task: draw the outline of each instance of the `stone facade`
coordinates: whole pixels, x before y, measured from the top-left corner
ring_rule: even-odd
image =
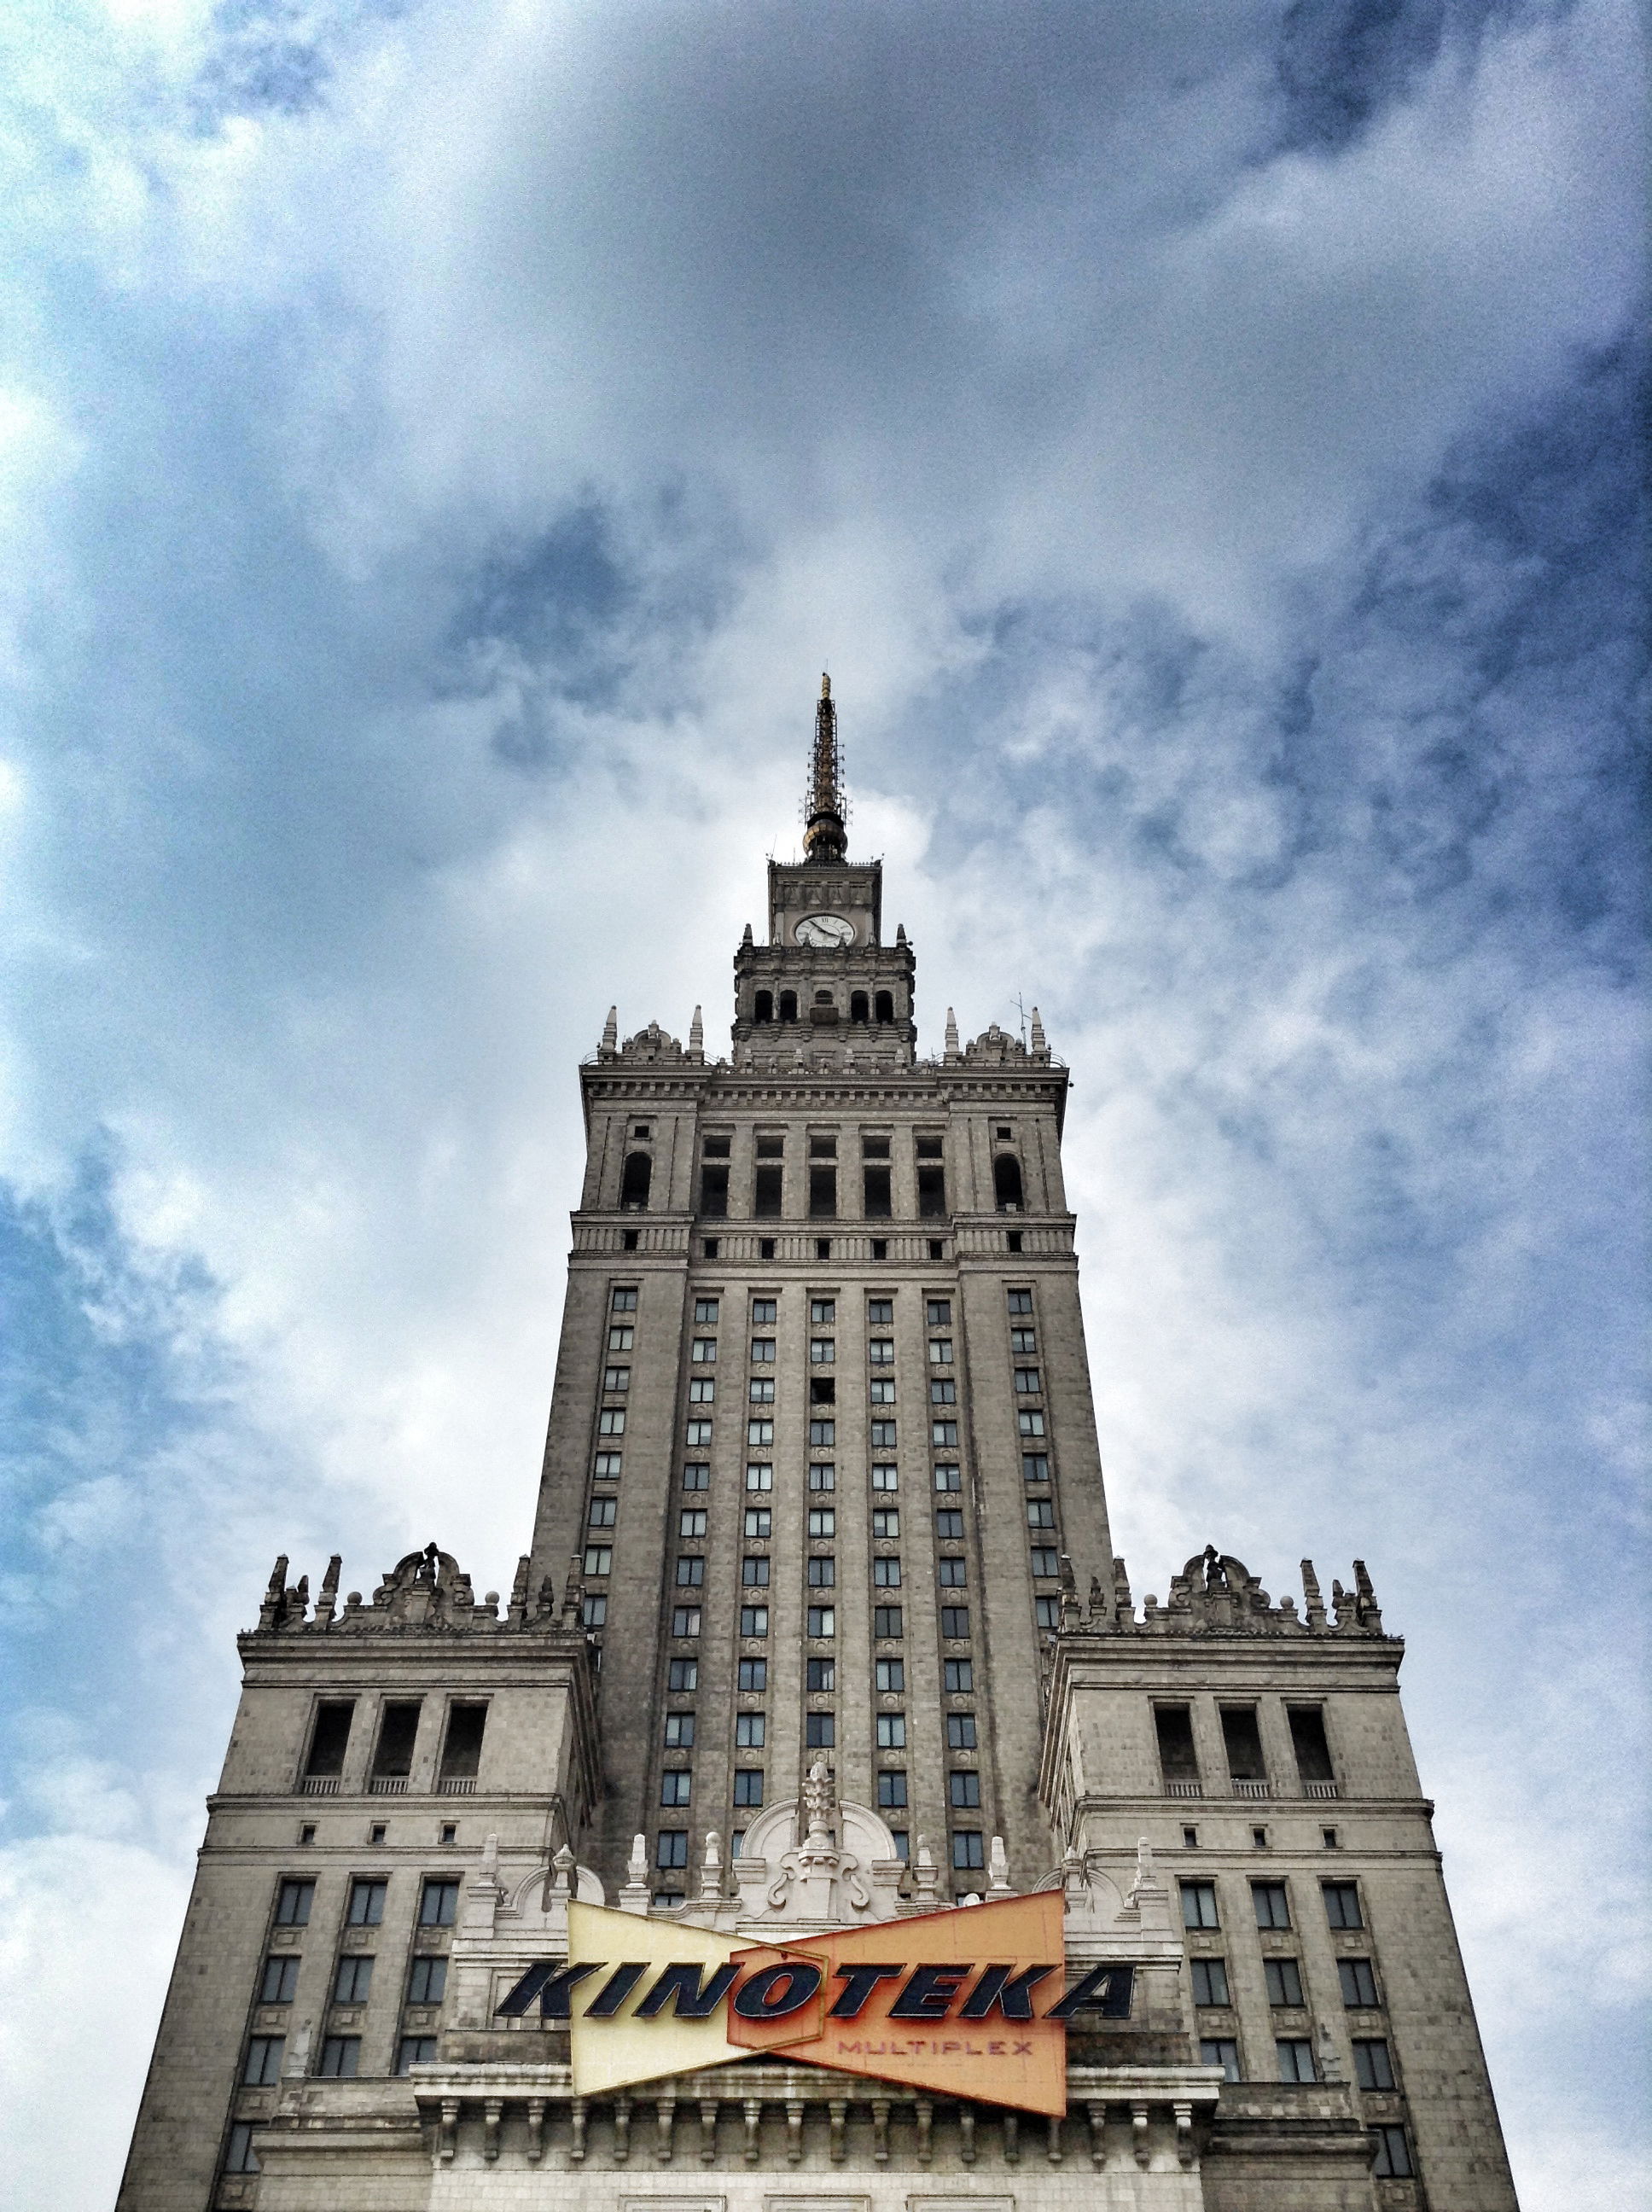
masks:
[[[913,948],[883,939],[881,866],[847,860],[831,708],[822,697],[803,863],[770,866],[768,935],[738,946],[729,1056],[708,1059],[698,1009],[684,1044],[653,1023],[623,1041],[615,1015],[580,1073],[588,1140],[533,1542],[502,1602],[432,1544],[341,1604],[334,1559],[314,1599],[281,1560],[241,1652],[246,1680],[119,2200],[122,2212],[419,2212],[586,2203],[610,2212],[998,2212],[1095,2205],[1212,2212],[1505,2212],[1515,2198],[1396,1684],[1400,1657],[1362,1565],[1327,1606],[1306,1564],[1301,1608],[1211,1549],[1138,1610],[1110,1544],[1060,1148],[1067,1083],[1036,1013],[1024,1039],[993,1028],[966,1044],[949,1010],[938,1055],[919,1057]],[[1069,2033],[1067,2118],[1053,2121],[768,2057],[586,2099],[574,2094],[567,2027],[498,2009],[528,1965],[566,1956],[571,1899],[759,1940],[1060,1889],[1069,1966],[1132,1965],[1132,2012]]]

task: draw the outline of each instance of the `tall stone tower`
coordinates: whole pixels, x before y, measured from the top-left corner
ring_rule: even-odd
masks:
[[[1060,1147],[1067,1082],[1035,1011],[1027,1039],[993,1028],[920,1059],[913,949],[884,933],[881,864],[849,860],[834,706],[822,684],[800,862],[769,865],[768,927],[736,951],[731,1054],[708,1060],[698,1009],[685,1046],[653,1024],[622,1042],[615,1015],[580,1075],[588,1140],[534,1537],[503,1604],[432,1544],[340,1604],[335,1559],[313,1602],[278,1560],[259,1618],[120,2201],[125,2212],[592,2204],[605,2212],[1013,2212],[1016,2206],[1371,2208],[1505,2212],[1515,2198],[1396,1685],[1400,1657],[1362,1565],[1327,1607],[1309,1562],[1299,1607],[1212,1547],[1138,1609],[1109,1540]],[[957,2033],[839,2044],[837,2064],[648,2042],[646,1962],[755,1960],[843,1930],[878,1930],[876,1978],[981,1947],[981,1983],[906,2014]],[[990,1909],[1021,1897],[1055,1911],[1072,2017],[999,2008],[1065,2039],[1065,2105],[1017,2107],[1007,2041],[958,2024],[992,2014]],[[592,2026],[611,1995],[644,2055],[593,2091]],[[630,1928],[601,1997],[562,1987],[610,1923]],[[1060,1997],[1056,1961],[1026,1968]]]

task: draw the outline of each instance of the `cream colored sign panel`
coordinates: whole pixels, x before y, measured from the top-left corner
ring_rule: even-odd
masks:
[[[573,2086],[576,2094],[586,2096],[641,2081],[732,2062],[750,2054],[726,2041],[722,2031],[727,2007],[720,2004],[708,2021],[685,2020],[669,2008],[651,2018],[637,2019],[635,2009],[664,1966],[686,1962],[701,1966],[703,1981],[741,1949],[750,1949],[750,1941],[573,1901],[568,1905],[569,1960],[611,1962],[607,1972],[578,1985],[569,1995]],[[611,2016],[592,2016],[589,2007],[601,2002],[616,1967],[630,1963],[646,1967]]]

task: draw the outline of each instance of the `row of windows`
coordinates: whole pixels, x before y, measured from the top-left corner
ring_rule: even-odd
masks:
[[[695,1742],[695,1715],[690,1711],[672,1711],[665,1716],[663,1741],[667,1749],[689,1750]],[[879,1749],[904,1748],[907,1744],[907,1716],[897,1712],[875,1716],[875,1742]],[[744,1711],[736,1716],[734,1740],[738,1747],[761,1748],[766,1742],[766,1716],[761,1711]],[[977,1717],[971,1712],[945,1715],[948,1747],[969,1750],[977,1748]],[[835,1747],[835,1716],[829,1711],[810,1711],[805,1717],[805,1742],[813,1748]],[[897,1659],[877,1662],[879,1691],[904,1690],[904,1662]],[[808,1662],[824,1679],[810,1682],[811,1690],[835,1688],[835,1662],[817,1660]],[[766,1668],[766,1661],[746,1662]]]
[[[375,1780],[410,1775],[423,1699],[386,1700],[380,1709],[379,1726],[370,1771]],[[455,1700],[449,1703],[438,1765],[439,1781],[474,1778],[478,1773],[488,1709],[486,1703]],[[316,1708],[304,1770],[306,1778],[334,1779],[342,1777],[357,1702],[355,1698],[322,1699]]]
[[[1156,1705],[1154,1713],[1162,1771],[1168,1795],[1202,1795],[1202,1776],[1194,1735],[1191,1706],[1179,1705]],[[1286,1705],[1286,1717],[1298,1775],[1307,1796],[1335,1796],[1335,1774],[1321,1705]],[[1261,1740],[1258,1708],[1254,1705],[1221,1705],[1218,1711],[1229,1778],[1242,1789],[1246,1784],[1266,1784],[1269,1777]]]
[[[285,2036],[266,2034],[249,2039],[241,2078],[242,2087],[272,2087],[279,2081],[285,2055]],[[355,2034],[325,2036],[318,2054],[316,2071],[323,2078],[355,2079],[358,2073],[361,2038]],[[397,2073],[404,2074],[412,2064],[434,2061],[438,2044],[434,2035],[415,2035],[402,2038],[398,2050]],[[252,2123],[233,2127],[226,2168],[230,2172],[258,2172],[257,2164],[251,2161],[250,2142]]]
[[[259,1984],[258,2002],[262,2006],[288,2005],[294,2002],[301,1963],[299,1954],[278,1953],[266,1958]],[[376,1961],[372,1954],[349,1954],[337,1960],[331,2001],[343,2004],[363,2003],[369,2000]],[[406,1985],[406,2002],[411,2004],[439,2004],[445,1996],[447,1961],[444,1955],[428,1955],[412,1960]]]
[[[986,1864],[984,1832],[959,1829],[952,1831],[951,1840],[951,1862],[954,1871],[970,1872],[982,1869]],[[674,1828],[659,1830],[657,1834],[654,1863],[658,1869],[669,1873],[685,1869],[689,1863],[689,1830]],[[903,1842],[906,1831],[896,1831],[897,1838]],[[880,1796],[880,1803],[896,1803],[894,1800],[884,1801]],[[906,1802],[903,1795],[898,1802],[902,1806]]]
[[[1357,1883],[1351,1881],[1325,1881],[1320,1884],[1327,1923],[1334,1930],[1357,1930],[1364,1928]],[[1220,1927],[1216,1887],[1212,1881],[1184,1879],[1180,1882],[1184,1925],[1190,1929],[1213,1929]],[[1292,1928],[1288,1884],[1277,1881],[1254,1881],[1250,1884],[1257,1927],[1272,1930]]]
[[[448,1927],[454,1923],[461,1885],[456,1877],[425,1877],[421,1892],[417,1924],[428,1927]],[[388,1877],[362,1876],[352,1880],[345,1922],[351,1926],[376,1926],[382,1923],[388,1889]],[[275,1923],[282,1927],[299,1927],[309,1924],[316,1886],[313,1877],[290,1877],[282,1879],[277,1888]]]
[[[1340,1990],[1344,2006],[1351,2009],[1377,2009],[1381,2003],[1372,1962],[1368,1957],[1346,1957],[1337,1960]],[[1222,1957],[1197,1958],[1190,1962],[1193,1998],[1196,2008],[1226,2008],[1231,2002],[1226,1962]],[[1300,1961],[1287,1956],[1265,1959],[1265,1982],[1270,2006],[1300,2008],[1305,2002]],[[1362,2079],[1362,2086],[1372,2088],[1393,2087],[1393,2081]]]
[[[764,1656],[744,1656],[738,1661],[737,1688],[741,1693],[761,1694],[767,1691],[768,1662]],[[812,1656],[805,1661],[805,1687],[811,1693],[833,1693],[836,1687],[836,1661],[833,1657]],[[906,1688],[905,1659],[884,1656],[874,1660],[874,1687],[880,1692],[903,1692]],[[974,1691],[973,1661],[950,1657],[942,1663],[943,1689],[947,1695],[972,1694]],[[698,1659],[676,1656],[667,1662],[667,1690],[674,1693],[690,1693],[698,1688]],[[677,1717],[692,1722],[691,1714]]]

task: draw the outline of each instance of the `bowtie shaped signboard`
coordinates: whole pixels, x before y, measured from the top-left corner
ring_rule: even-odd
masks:
[[[1060,2115],[1066,2110],[1066,2022],[1084,2010],[1120,2018],[1128,2014],[1133,1970],[1127,1965],[1093,1968],[1064,1995],[1062,1893],[1056,1891],[766,1945],[683,1924],[570,1902],[568,1960],[532,1966],[497,2008],[508,2017],[529,2011],[569,2022],[574,2091],[585,2096],[764,2053],[1030,2112]]]

